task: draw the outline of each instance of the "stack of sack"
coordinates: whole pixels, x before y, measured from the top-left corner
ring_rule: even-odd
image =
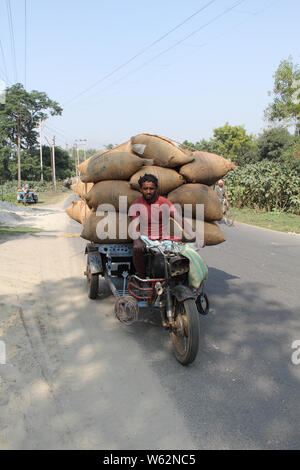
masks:
[[[97,207],[101,204],[108,204],[122,214],[122,219],[125,223],[128,208],[133,201],[141,196],[138,183],[139,178],[145,174],[152,174],[157,177],[159,184],[159,193],[183,208],[184,204],[192,204],[192,219],[190,223],[195,229],[196,204],[204,204],[204,240],[206,245],[216,245],[227,240],[216,222],[222,220],[222,210],[221,203],[212,186],[221,178],[236,167],[233,162],[218,155],[199,151],[191,151],[179,148],[175,143],[166,138],[148,134],[141,134],[131,138],[131,140],[108,151],[100,151],[78,166],[81,176],[81,180],[73,189],[83,199],[75,212],[74,206],[66,210],[68,214],[84,225],[81,237],[88,240],[99,243],[122,243],[131,241],[128,233],[119,233],[118,213],[116,219],[117,225],[111,239],[101,240],[97,235],[97,224],[99,233],[99,223],[105,216],[101,217],[96,214]],[[127,196],[128,206],[119,206],[119,196]],[[182,230],[184,241],[186,236]],[[123,222],[120,227],[122,232]],[[111,210],[108,205],[107,211]]]

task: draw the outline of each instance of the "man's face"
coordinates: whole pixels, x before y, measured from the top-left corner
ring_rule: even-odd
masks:
[[[141,187],[140,189],[146,202],[150,203],[154,201],[157,195],[157,189],[156,185],[152,182],[144,182]]]

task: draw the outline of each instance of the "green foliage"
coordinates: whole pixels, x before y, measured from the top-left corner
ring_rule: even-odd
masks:
[[[12,153],[10,148],[6,146],[2,148],[0,148],[0,174],[1,179],[6,180],[10,179],[11,178],[11,174],[10,165],[12,158]]]
[[[22,180],[32,179],[35,180],[40,180],[40,171],[39,150],[37,150],[38,138],[38,134],[37,125],[39,120],[45,120],[48,116],[61,115],[62,109],[58,103],[48,98],[47,94],[34,90],[27,93],[22,84],[18,83],[6,89],[5,102],[0,107],[0,174],[1,180],[9,180],[17,178],[17,156],[18,134],[20,134],[21,160],[21,174]],[[74,168],[67,154],[62,154],[58,147],[57,178],[64,178],[71,175]],[[51,179],[50,158],[49,162],[45,161],[45,170],[44,175],[45,179]]]
[[[231,126],[227,122],[224,126],[214,130],[214,135],[213,139],[217,146],[217,153],[227,158],[229,158],[239,165],[252,161],[257,160],[257,145],[253,136],[246,133],[244,126]]]
[[[228,174],[225,180],[225,184],[234,204],[238,207],[250,207],[263,210],[273,211],[277,210],[300,214],[300,195],[299,191],[300,185],[300,171],[295,164],[272,162],[266,160],[253,164],[249,164],[239,168],[235,171]]]
[[[282,122],[288,125],[296,125],[296,131],[300,121],[300,69],[298,65],[293,63],[292,59],[290,56],[288,60],[282,60],[274,76],[274,84],[273,93],[274,97],[273,102],[269,105],[265,111],[265,117],[272,122]]]
[[[211,140],[209,141],[203,139],[200,141],[195,143],[195,144],[190,142],[186,140],[182,143],[180,147],[181,147],[188,150],[195,151],[202,151],[212,153],[216,153],[217,151],[217,146],[215,142]]]
[[[55,147],[55,162],[56,180],[62,180],[73,175],[75,171],[75,166],[74,159],[69,156],[68,152],[60,147]],[[43,146],[43,171],[45,180],[50,181],[52,177],[51,168],[50,148],[47,146]],[[39,151],[37,148],[35,151],[35,157],[37,161],[38,175],[36,179],[40,179],[40,156]],[[22,172],[23,175],[23,169]]]
[[[21,164],[22,182],[25,180],[39,181],[41,176],[40,163],[40,157],[39,148],[36,148],[33,155],[32,155],[26,151],[21,151]],[[2,181],[13,180],[17,179],[17,161],[16,152],[11,153],[9,147],[4,149],[0,149],[0,177]],[[67,152],[59,147],[55,147],[55,156],[56,178],[58,180],[62,180],[75,174],[75,166],[74,161]],[[50,148],[46,146],[43,146],[43,176],[46,181],[50,181],[52,178],[50,154]]]
[[[49,116],[60,115],[62,110],[58,103],[50,99],[45,93],[34,90],[30,92],[26,91],[22,84],[18,83],[6,89],[6,98],[4,104],[0,104],[0,146],[8,146],[13,149],[16,148],[18,139],[18,132],[20,132],[21,140],[21,148],[33,155],[35,147],[38,141],[38,132],[36,128],[38,124],[39,119],[44,120]]]
[[[199,150],[219,154],[225,158],[229,158],[239,165],[240,165],[258,160],[257,145],[254,136],[247,134],[244,126],[232,126],[227,123],[224,126],[214,129],[212,138],[208,141],[203,139],[195,144],[185,141],[181,144],[184,148],[188,148],[192,150]]]
[[[282,159],[283,155],[286,154],[291,153],[293,146],[295,143],[295,137],[291,135],[287,129],[283,127],[278,127],[265,130],[257,139],[258,150],[259,160],[265,160],[263,159],[274,160],[278,160]]]

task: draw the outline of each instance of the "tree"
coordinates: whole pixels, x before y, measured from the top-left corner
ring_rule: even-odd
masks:
[[[56,177],[58,180],[62,180],[75,174],[75,166],[74,159],[70,157],[68,152],[60,147],[55,147],[55,167]],[[47,146],[43,146],[43,158],[44,176],[47,181],[51,180],[51,167],[50,148]],[[35,156],[39,166],[39,151],[36,150],[36,154]]]
[[[0,147],[0,180],[4,182],[4,181],[9,180],[12,178],[11,171],[11,159],[12,161],[11,149],[8,147]]]
[[[300,69],[298,65],[293,63],[292,59],[290,56],[289,59],[281,61],[274,75],[274,85],[273,92],[274,98],[272,103],[265,109],[265,117],[271,122],[277,123],[281,122],[287,125],[291,125],[295,126],[295,133],[299,134],[300,126]]]
[[[182,144],[189,146],[190,149],[205,151],[221,155],[225,158],[229,158],[239,165],[252,162],[257,161],[258,157],[257,152],[257,144],[253,135],[247,135],[245,128],[242,126],[230,126],[227,122],[224,126],[214,129],[212,138],[208,141],[203,139],[195,144],[186,141]]]
[[[257,160],[257,145],[253,136],[246,133],[244,126],[230,126],[227,122],[225,125],[214,130],[214,137],[213,139],[217,145],[217,153],[227,158],[231,158],[236,164],[242,164]]]
[[[111,144],[104,145],[104,146],[106,150],[110,150],[114,148],[117,144],[113,145],[115,144],[109,143]]]
[[[38,142],[38,132],[36,128],[38,123],[39,119],[44,120],[50,116],[61,115],[62,109],[57,103],[49,98],[45,93],[34,90],[30,92],[26,91],[22,84],[18,83],[6,89],[6,98],[4,103],[0,105],[0,136],[1,144],[12,148],[16,148],[18,141],[18,134],[20,134],[20,141],[21,149],[28,151],[31,156],[34,156],[35,147]]]
[[[283,158],[283,155],[291,149],[295,142],[295,139],[286,128],[282,127],[278,127],[265,130],[258,138],[257,142],[258,148],[259,160],[267,159],[270,160],[279,160]]]
[[[194,144],[186,140],[185,140],[181,146],[186,149],[191,150],[203,151],[205,152],[216,153],[217,147],[216,143],[213,141],[208,141],[204,139],[200,140],[202,141],[197,142]]]

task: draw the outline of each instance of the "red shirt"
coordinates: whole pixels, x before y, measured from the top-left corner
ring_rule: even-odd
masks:
[[[146,236],[152,240],[172,240],[179,241],[180,239],[170,235],[170,230],[169,223],[170,217],[174,218],[176,210],[173,204],[167,199],[159,195],[154,203],[148,204],[146,200],[142,197],[135,200],[131,205],[129,209],[129,215],[134,219],[139,217],[140,230],[140,234]]]

